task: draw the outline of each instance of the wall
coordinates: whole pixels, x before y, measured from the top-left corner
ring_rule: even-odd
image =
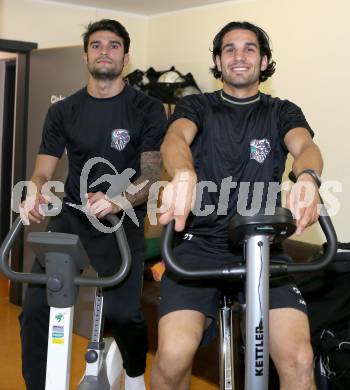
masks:
[[[247,20],[262,26],[269,34],[273,43],[274,57],[277,62],[277,72],[269,81],[262,85],[262,90],[273,95],[290,99],[302,107],[304,112],[316,134],[315,139],[323,153],[325,162],[324,181],[335,180],[342,184],[343,192],[335,195],[341,203],[341,210],[334,218],[340,241],[350,241],[347,220],[350,216],[350,207],[348,203],[350,184],[347,168],[350,164],[346,161],[350,136],[347,106],[350,99],[350,57],[348,53],[350,5],[347,0],[334,0],[330,2],[323,0],[245,0],[230,2],[145,18],[139,16],[85,7],[64,6],[29,0],[0,0],[0,38],[39,42],[39,48],[80,44],[80,36],[87,22],[103,17],[114,17],[126,25],[132,37],[132,68],[145,69],[151,65],[158,69],[165,69],[174,64],[181,72],[192,72],[203,91],[211,91],[221,86],[209,73],[211,62],[210,48],[214,36],[223,25],[232,20]],[[311,228],[303,239],[315,242],[323,240],[317,228]]]
[[[237,2],[227,3],[152,17],[150,24],[148,55],[148,64],[159,70],[174,65],[183,72],[191,71],[203,91],[212,91],[220,86],[209,73],[208,69],[212,65],[210,50],[214,35],[228,22],[234,20],[248,20],[261,26],[268,32],[273,44],[273,54],[277,64],[277,70],[272,79],[262,85],[262,89],[272,95],[290,99],[301,106],[310,124],[316,133],[315,140],[322,150],[325,162],[323,180],[338,180],[344,188],[342,194],[335,194],[341,203],[341,211],[333,218],[340,240],[350,241],[348,222],[350,215],[350,207],[348,201],[350,190],[350,183],[346,158],[350,141],[350,126],[347,113],[350,100],[350,56],[348,50],[350,27],[348,20],[350,5],[346,0],[335,0],[331,2],[320,0],[292,0],[245,0]],[[318,228],[312,227],[302,239],[321,243],[323,239]]]
[[[147,31],[148,18],[136,15],[88,7],[82,7],[52,3],[48,3],[35,0],[3,0],[0,4],[0,38],[5,39],[30,41],[38,43],[39,49],[44,48],[81,45],[82,43],[81,35],[89,22],[103,18],[114,18],[126,25],[132,39],[131,46],[131,62],[129,69],[138,67],[143,68],[146,63]]]

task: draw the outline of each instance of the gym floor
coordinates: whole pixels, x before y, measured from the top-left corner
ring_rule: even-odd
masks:
[[[0,370],[0,390],[25,390],[24,382],[21,375],[20,358],[20,350],[18,316],[20,311],[19,307],[9,303],[4,285],[0,279],[0,333],[1,337]],[[71,390],[75,389],[81,377],[84,370],[84,363],[83,358],[87,343],[86,339],[73,334],[72,362],[71,375]],[[192,379],[191,390],[213,390],[218,388],[216,386],[197,377],[193,376]],[[149,354],[148,359],[147,368],[145,376],[146,377],[147,389],[149,389],[149,385],[150,369],[153,355]]]

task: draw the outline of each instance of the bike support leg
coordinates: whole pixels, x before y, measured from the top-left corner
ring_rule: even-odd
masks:
[[[246,346],[245,369],[245,390],[266,390],[268,386],[269,358],[269,258],[270,252],[268,235],[258,235],[247,238],[246,247],[246,262],[247,266],[246,285]]]
[[[232,304],[227,296],[224,295],[222,305],[219,310],[220,322],[220,386],[220,390],[235,390],[234,375],[234,359],[233,342],[232,311],[231,306]]]
[[[45,389],[50,390],[69,390],[71,357],[72,335],[74,307],[66,308],[57,308],[51,307],[50,312],[50,318],[48,344],[46,379]]]

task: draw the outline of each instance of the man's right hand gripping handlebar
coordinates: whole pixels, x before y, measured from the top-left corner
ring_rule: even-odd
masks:
[[[171,220],[175,220],[175,230],[180,231],[184,230],[187,218],[195,201],[195,193],[197,181],[197,177],[195,171],[185,170],[175,172],[174,176],[171,182],[168,183],[164,189],[162,196],[161,211],[162,213],[159,219],[160,224],[167,225]]]
[[[32,194],[27,194],[26,199],[19,205],[20,216],[22,220],[23,225],[30,225],[30,223],[34,222],[38,224],[44,220],[45,216],[45,208],[49,207],[50,201],[51,201],[49,197],[36,192]]]

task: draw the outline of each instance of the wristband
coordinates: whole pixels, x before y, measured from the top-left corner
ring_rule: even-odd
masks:
[[[322,183],[320,175],[312,169],[305,169],[299,173],[297,177],[297,181],[301,175],[306,173],[310,175],[314,180],[319,189]]]

